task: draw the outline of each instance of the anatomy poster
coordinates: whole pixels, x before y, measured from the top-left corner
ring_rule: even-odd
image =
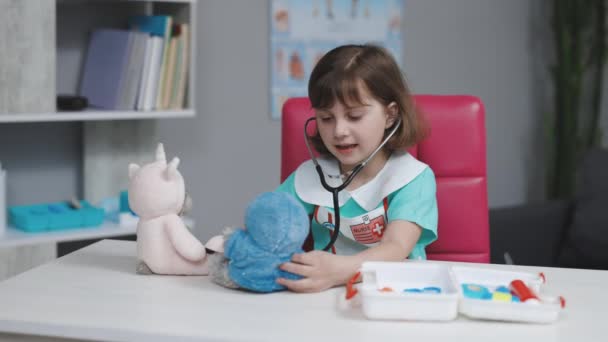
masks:
[[[403,12],[403,0],[271,0],[271,49],[270,53],[271,65],[271,115],[273,119],[280,119],[282,105],[288,97],[307,96],[307,88],[308,78],[316,62],[329,50],[339,45],[348,44],[374,43],[385,47],[393,54],[397,61],[401,62],[402,44],[401,23]]]

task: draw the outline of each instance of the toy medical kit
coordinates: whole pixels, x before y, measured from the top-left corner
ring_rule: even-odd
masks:
[[[509,302],[512,301],[513,296],[509,293],[499,292],[501,291],[496,291],[492,293],[492,300],[497,301]]]
[[[438,287],[430,286],[432,287],[416,288],[408,288],[403,290],[403,292],[410,293],[423,293],[432,294],[441,293],[441,289]]]
[[[473,284],[462,284],[462,287],[463,295],[468,298],[479,299],[489,299],[493,296],[492,295],[489,290],[485,287],[481,285]]]
[[[528,303],[540,303],[538,297],[534,294],[530,288],[528,288],[522,280],[517,279],[510,282],[510,288],[512,292],[518,296],[521,302]]]
[[[563,297],[541,295],[540,291],[545,279],[543,275],[525,272],[489,269],[484,267],[452,266],[446,264],[422,261],[408,261],[406,262],[367,262],[362,265],[360,272],[347,283],[346,299],[350,299],[359,294],[363,314],[370,319],[450,321],[454,319],[460,314],[472,319],[538,323],[550,323],[556,321],[565,304]],[[360,275],[362,279],[362,284],[354,285]],[[534,300],[538,305],[528,305]]]

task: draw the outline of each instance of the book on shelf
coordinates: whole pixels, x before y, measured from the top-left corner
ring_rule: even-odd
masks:
[[[162,82],[161,87],[162,87],[161,102],[160,109],[168,109],[169,105],[170,97],[175,70],[177,42],[179,38],[179,25],[174,25],[172,34],[169,42],[169,46],[165,76]]]
[[[91,107],[115,110],[137,110],[148,111],[153,110],[180,109],[184,107],[190,51],[190,38],[189,25],[184,23],[176,24],[170,16],[132,16],[128,22],[128,30],[99,28],[93,31],[90,38],[81,84],[80,95],[87,97]]]
[[[140,101],[138,101],[136,109],[148,111],[154,109],[159,109],[157,97],[160,95],[159,83],[162,82],[162,75],[164,64],[165,46],[170,36],[171,28],[173,20],[170,16],[160,15],[140,15],[130,17],[128,25],[130,29],[147,33],[149,36],[148,40],[151,47],[147,54],[149,55],[144,63],[144,71],[142,74],[140,90]]]
[[[132,37],[129,57],[124,77],[125,78],[120,100],[119,109],[131,110],[136,109],[136,101],[141,80],[145,57],[145,47],[148,36],[146,33],[132,31],[131,34]]]
[[[141,79],[138,88],[135,108],[138,110],[143,110],[144,106],[145,98],[146,86],[149,82],[149,75],[152,61],[151,63],[153,45],[152,36],[145,37],[144,59],[142,68]]]
[[[177,23],[169,16],[154,15],[156,16],[135,16],[130,18],[129,23],[131,29],[147,32],[154,39],[162,39],[162,44],[155,42],[150,58],[144,63],[150,66],[144,65],[144,71],[140,88],[142,92],[142,98],[137,107],[141,110],[162,109],[179,109],[184,108],[186,84],[189,60],[189,25],[185,23]],[[156,53],[161,49],[161,54]]]
[[[185,105],[185,93],[188,70],[190,52],[189,25],[187,24],[180,24],[180,35],[177,42],[176,61],[176,65],[174,71],[174,76],[169,104],[169,108],[176,109],[183,108]]]
[[[184,108],[186,84],[189,60],[189,25],[185,23],[176,24],[172,24],[169,39],[164,36],[158,36],[161,31],[160,24],[155,25],[149,24],[147,29],[150,35],[155,39],[162,38],[162,46],[155,47],[161,49],[161,55],[155,54],[148,60],[152,64],[149,69],[144,66],[147,71],[148,75],[142,75],[142,82],[155,83],[152,85],[142,85],[141,89],[148,89],[143,93],[144,101],[143,110],[158,109],[164,110],[171,109],[180,109]],[[140,29],[145,26],[138,26],[134,24],[130,27],[136,27]],[[138,22],[144,22],[143,18],[138,17]],[[164,20],[165,25],[170,20]],[[154,95],[147,93],[147,91],[151,91]],[[149,102],[151,99],[153,103],[150,106]],[[158,65],[158,57],[161,61]]]
[[[164,42],[162,60],[157,89],[156,96],[155,109],[163,109],[163,95],[165,90],[167,74],[168,72],[169,66],[168,64],[170,43],[172,32],[172,28],[173,20],[169,15],[166,22],[165,29],[163,37]]]
[[[156,96],[158,89],[160,77],[163,53],[164,49],[164,42],[162,37],[151,36],[152,48],[150,59],[150,67],[148,71],[148,77],[146,81],[144,95],[143,106],[141,110],[149,111],[155,109],[156,109]]]
[[[181,86],[185,87],[185,82],[186,76],[183,74],[188,71],[187,66],[189,59],[188,48],[189,24],[174,24],[171,37],[167,62],[166,76],[163,80],[162,87],[162,109],[178,109],[183,108],[184,98],[183,96],[184,90],[181,91],[181,98],[178,97],[179,89]]]
[[[87,97],[90,106],[107,109],[120,109],[122,102],[121,95],[125,88],[126,79],[125,75],[128,67],[131,47],[133,38],[132,31],[113,29],[97,29],[92,32],[90,39],[84,67],[80,90],[80,95]]]

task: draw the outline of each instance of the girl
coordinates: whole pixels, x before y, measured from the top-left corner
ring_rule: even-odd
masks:
[[[304,163],[279,186],[278,190],[290,193],[300,200],[312,218],[311,231],[315,250],[293,256],[291,261],[281,265],[282,270],[303,276],[300,280],[277,279],[278,283],[295,292],[317,292],[346,283],[365,261],[401,261],[407,258],[426,259],[425,247],[437,239],[437,214],[435,177],[431,169],[404,151],[421,140],[425,133],[421,120],[414,107],[411,94],[396,62],[384,48],[371,45],[346,45],[331,50],[316,65],[309,80],[308,93],[316,118],[317,132],[310,140],[321,155],[319,162],[326,175],[340,175],[343,180],[326,178],[331,185],[338,186],[358,164],[368,158],[398,124],[396,132],[344,190],[340,192],[339,201],[341,227],[339,236],[330,252],[321,251],[329,243],[332,232],[333,212],[332,195],[323,188],[311,160]]]

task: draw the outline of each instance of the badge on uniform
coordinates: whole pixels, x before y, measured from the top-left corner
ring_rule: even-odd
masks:
[[[363,215],[363,223],[355,225],[351,225],[350,228],[353,236],[357,242],[365,244],[370,244],[375,243],[380,241],[383,235],[385,224],[384,215],[380,215],[370,220],[368,215]]]

